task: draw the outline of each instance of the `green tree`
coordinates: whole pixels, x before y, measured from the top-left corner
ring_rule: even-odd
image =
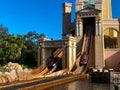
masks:
[[[22,37],[18,36],[16,37],[12,34],[13,35],[9,34],[4,38],[4,41],[2,43],[2,47],[4,47],[0,49],[1,51],[0,55],[1,61],[5,61],[4,62],[3,64],[7,64],[6,63],[11,61],[14,62],[20,62],[18,61],[21,55],[21,52],[24,47],[24,37],[20,36]]]
[[[21,60],[24,64],[29,66],[30,67],[35,67],[37,64],[37,55],[38,47],[37,42],[38,44],[38,39],[42,37],[42,36],[46,36],[43,34],[39,34],[34,31],[31,31],[29,32],[24,36],[25,40],[25,46],[27,47],[22,50],[22,55],[20,59],[21,59]]]
[[[37,55],[38,47],[37,42],[38,44],[38,39],[46,35],[42,34],[39,34],[34,31],[31,31],[29,32],[25,35],[19,35],[19,34],[15,36],[13,35],[15,34],[10,34],[9,35],[8,30],[7,28],[2,26],[1,24],[0,26],[0,35],[1,33],[0,38],[0,63],[1,65],[5,65],[7,63],[11,61],[11,62],[15,62],[26,65],[30,67],[35,67],[37,64]]]
[[[2,65],[6,63],[5,59],[4,55],[5,57],[4,49],[5,45],[4,47],[4,40],[7,36],[8,32],[8,28],[4,27],[1,23],[0,28],[0,64]]]
[[[5,36],[6,38],[6,36],[8,33],[8,28],[4,27],[1,23],[0,25],[0,39],[3,39]]]

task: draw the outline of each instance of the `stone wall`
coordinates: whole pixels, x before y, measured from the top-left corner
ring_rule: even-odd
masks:
[[[111,69],[109,68],[113,68],[115,71],[119,71],[120,69],[119,70],[120,66],[120,49],[106,49],[105,52],[105,64],[106,68]]]

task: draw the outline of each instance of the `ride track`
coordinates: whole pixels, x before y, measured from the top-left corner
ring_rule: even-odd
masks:
[[[30,81],[23,81],[23,82],[19,82],[15,84],[5,85],[5,86],[2,86],[0,87],[0,90],[4,89],[3,90],[8,90],[4,88],[11,88],[11,87],[17,87],[18,86],[18,87],[22,85],[28,85],[27,87],[29,87],[31,85],[31,83],[35,83],[41,81],[47,80],[47,78],[49,78],[52,79],[54,81],[52,78],[58,75],[59,78],[59,76],[58,73],[62,73],[63,75],[64,73],[68,73],[69,70],[68,69],[60,70],[61,71],[53,72],[56,71],[57,67],[58,64],[60,63],[61,59],[58,60],[55,64],[56,64],[54,67],[51,63],[51,62],[53,62],[53,60],[49,59],[47,60],[48,61],[45,67],[45,65],[42,65],[39,67],[35,69],[32,69],[31,72],[33,78],[33,80],[30,80]],[[84,76],[85,77],[85,73],[87,66],[81,66],[79,64],[81,59],[81,54],[83,54],[84,51],[90,52],[91,49],[93,47],[91,46],[93,41],[93,36],[92,33],[93,33],[93,31],[91,27],[87,27],[85,33],[84,32],[83,43],[82,43],[82,51],[81,54],[79,54],[79,56],[77,57],[78,59],[76,60],[75,64],[74,64],[73,69],[71,70],[71,72],[73,76],[72,77],[75,76],[73,74],[82,74],[82,75],[80,75],[80,78]],[[59,58],[62,58],[63,54],[62,48],[60,48],[58,49],[54,52],[54,57],[59,57]],[[52,65],[53,67],[52,68],[49,68]],[[73,80],[77,80],[77,79],[73,79]],[[88,63],[89,63],[89,60],[88,60]],[[90,54],[88,53],[89,56]],[[82,73],[84,73],[83,75]],[[79,53],[80,53],[80,50]],[[74,77],[77,78],[77,77]],[[68,79],[67,80],[69,81]],[[66,77],[66,78],[68,78]],[[88,32],[87,32],[88,31]],[[68,74],[69,75],[69,74]],[[63,76],[64,76],[64,75]],[[62,77],[62,76],[61,76]],[[67,81],[66,81],[67,82]],[[31,87],[32,87],[32,86]],[[28,90],[28,89],[27,90]]]
[[[87,76],[83,75],[85,76],[81,75],[75,75],[67,74],[69,75],[65,75],[54,77],[45,77],[41,79],[38,78],[38,79],[28,81],[24,81],[10,84],[6,85],[4,85],[0,86],[0,90],[42,90],[53,87],[59,85],[74,81],[85,78]]]
[[[48,60],[48,61],[46,65],[46,66],[42,64],[42,65],[35,69],[33,69],[29,72],[32,74],[33,79],[28,81],[14,82],[10,84],[5,84],[7,85],[4,84],[0,86],[0,90],[8,90],[6,89],[11,90],[13,90],[9,88],[13,88],[18,86],[19,87],[26,85],[30,86],[29,85],[29,84],[34,83],[36,83],[40,81],[44,81],[45,80],[54,78],[57,72],[53,73],[57,68],[57,66],[52,67],[54,68],[49,68],[50,65],[51,67],[51,62],[53,62],[53,60],[49,59]],[[61,49],[57,49],[57,50],[54,54],[54,56],[59,57],[59,59],[55,64],[57,65],[61,60],[63,53],[62,54],[62,49],[60,48]],[[69,71],[66,69],[60,71],[63,73]],[[53,76],[50,75],[51,73],[52,75]]]
[[[90,51],[91,51],[94,37],[93,36],[93,28],[91,26],[87,26],[85,30],[85,32],[83,37],[82,50],[80,55],[80,52],[79,52],[75,63],[71,71],[75,74],[83,74],[81,73],[85,74],[86,71],[89,63],[90,61],[89,62],[90,58],[89,60],[90,55]],[[80,66],[80,62],[83,54],[84,52],[88,52],[88,61],[87,65],[83,66],[84,65]],[[78,47],[78,46],[77,45],[77,47]]]
[[[53,64],[57,64],[51,68],[48,68],[52,66],[52,62],[54,61],[53,57],[52,60],[50,59],[47,60],[47,63],[45,67],[43,64],[39,67],[35,69],[32,70],[31,73],[33,77],[33,78],[37,78],[42,77],[45,75],[48,75],[54,72],[57,68],[57,66],[56,66],[61,60],[63,53],[62,52],[62,48],[57,49],[54,53],[54,57],[59,57],[59,60],[56,60],[58,61]]]
[[[80,76],[76,75],[78,76],[70,74],[68,74],[65,78],[64,75],[60,76],[59,77],[58,73],[62,73],[63,74],[67,72],[67,74],[69,70],[67,69],[61,70],[57,72],[53,72],[56,70],[57,66],[52,67],[54,68],[49,69],[49,66],[52,64],[49,62],[53,62],[50,60],[49,59],[46,66],[42,65],[39,67],[35,69],[31,70],[31,75],[32,73],[33,80],[26,81],[16,82],[14,85],[14,83],[6,85],[0,86],[0,90],[12,90],[18,88],[20,89],[18,90],[26,90],[38,88],[45,88],[43,89],[58,85],[65,83],[71,82],[72,81],[77,80],[81,78],[85,78],[87,76],[83,75],[78,75]],[[62,57],[63,54],[62,49],[60,49],[57,51],[57,55],[55,54],[57,56]],[[56,64],[57,65],[60,61],[61,59],[57,61]],[[76,71],[78,69],[77,67]],[[43,83],[44,82],[46,83]]]

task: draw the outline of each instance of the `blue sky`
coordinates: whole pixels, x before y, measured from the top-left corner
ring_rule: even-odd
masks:
[[[3,26],[8,27],[9,31],[9,33],[14,34],[26,34],[30,31],[34,31],[35,30],[38,34],[43,33],[50,38],[59,39],[61,38],[62,30],[62,3],[66,1],[69,2],[73,3],[73,6],[74,6],[74,1],[76,0],[0,0],[0,24],[3,24]],[[120,10],[119,8],[120,0],[112,0],[112,3],[113,17],[120,17]],[[73,12],[72,17],[74,20],[74,7],[73,7]]]

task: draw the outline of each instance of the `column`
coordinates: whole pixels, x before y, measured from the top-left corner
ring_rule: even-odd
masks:
[[[76,36],[78,36],[78,29],[79,31],[78,21],[76,21]]]
[[[46,65],[45,55],[45,51],[44,42],[46,39],[46,37],[41,37],[43,38],[40,38],[38,42],[39,43],[38,46],[39,44],[38,49],[39,47],[38,52],[38,64],[39,66],[39,62],[41,66],[42,64]]]
[[[99,18],[98,27],[99,31],[98,29],[99,32],[98,35],[101,35],[101,20]]]
[[[72,63],[70,68],[72,69],[74,64],[75,64],[76,60],[76,42],[75,39],[72,43],[72,62],[71,60]]]
[[[118,35],[117,40],[118,44],[118,48],[120,48],[120,32],[119,30],[117,37]]]
[[[99,18],[100,17],[96,17],[96,26],[95,39],[95,66],[101,68],[103,68],[105,66],[104,55],[104,48],[103,37],[101,33],[101,22]]]
[[[42,59],[42,53],[43,55],[42,50],[43,43],[42,42],[38,42],[38,60],[37,64],[38,66],[42,65],[43,60]]]
[[[45,49],[43,45],[41,51],[42,51],[41,60],[41,61],[44,66],[46,66],[45,53]]]
[[[95,36],[95,66],[101,68],[103,68],[105,65],[104,56],[104,52],[103,41],[103,37],[101,36]]]
[[[71,69],[71,68],[70,65],[71,67],[72,55],[71,42],[69,39],[67,46],[67,66],[69,69],[70,71]]]
[[[97,17],[96,19],[96,24],[95,22],[96,26],[96,30],[95,35],[98,36],[99,32],[99,23]]]
[[[62,69],[68,68],[67,67],[67,42],[64,42],[63,48],[63,52],[62,65]]]
[[[77,20],[76,23],[76,36],[82,36],[82,30],[83,32],[82,28],[83,30],[82,25],[82,20],[80,19],[81,20]]]
[[[98,18],[96,18],[96,36],[100,36],[101,34],[101,20]]]
[[[76,39],[74,37],[70,37],[68,38],[67,51],[67,64],[70,71],[72,69],[74,64],[76,60]]]
[[[117,37],[118,35],[117,40],[118,44],[118,48],[120,48],[120,18],[118,18],[119,26],[119,31]]]
[[[72,37],[73,36],[69,36],[65,38],[64,37],[65,42],[63,54],[63,59],[64,57],[63,61],[64,59],[63,65],[66,67],[64,68],[69,68],[70,71],[72,69],[74,64],[76,60],[76,38]]]
[[[41,50],[40,44],[38,47],[38,60],[37,65],[40,66],[41,64],[41,59],[40,61],[41,54],[40,50]]]
[[[80,22],[79,27],[80,25],[80,30],[79,30],[81,38],[83,35],[83,25],[82,21],[84,20],[80,19],[79,24]]]
[[[80,29],[81,31],[80,26],[80,21],[78,21],[78,36],[80,36]]]

